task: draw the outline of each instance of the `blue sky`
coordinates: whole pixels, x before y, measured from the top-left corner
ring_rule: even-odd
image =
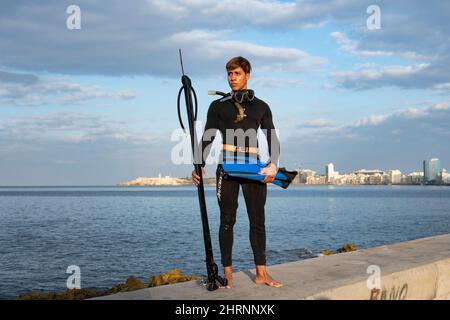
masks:
[[[309,168],[322,173],[326,164],[331,161],[340,173],[360,169],[398,169],[405,173],[421,170],[421,160],[438,157],[445,168],[450,167],[450,103],[449,99],[450,87],[450,4],[446,1],[357,1],[353,0],[301,1],[224,0],[220,1],[192,0],[159,1],[155,0],[115,1],[18,1],[2,4],[0,22],[0,185],[100,185],[113,184],[140,176],[172,175],[187,176],[193,166],[172,164],[171,151],[177,143],[169,137],[179,127],[176,112],[176,95],[180,86],[178,48],[184,51],[185,69],[194,83],[200,102],[199,119],[204,122],[209,104],[214,98],[207,95],[207,89],[228,90],[224,65],[232,56],[241,55],[252,61],[253,69],[249,86],[270,105],[281,140],[281,165],[291,168]],[[66,8],[73,3],[81,8],[81,30],[68,30]],[[381,29],[369,30],[366,24],[369,15],[365,9],[375,3],[381,10]],[[207,171],[211,176],[215,166],[209,166]]]

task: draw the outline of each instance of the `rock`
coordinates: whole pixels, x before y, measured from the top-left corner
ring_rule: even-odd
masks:
[[[337,253],[350,252],[355,251],[357,250],[355,245],[351,243],[346,243],[343,247],[337,250]]]
[[[149,287],[153,287],[161,285],[171,284],[180,282],[184,282],[198,279],[199,278],[195,276],[185,275],[183,276],[180,269],[172,269],[167,272],[160,275],[155,276],[151,276],[149,279]]]
[[[332,251],[334,250],[327,249],[320,251],[321,254],[326,255],[330,255],[336,253],[350,252],[355,251],[357,250],[356,246],[352,243],[345,243],[344,246],[336,250],[336,252]]]
[[[134,290],[142,289],[147,287],[149,286],[138,279],[134,277],[129,277],[126,282],[126,285]]]
[[[326,249],[319,252],[324,255],[329,255],[334,254],[334,251],[329,249]]]
[[[136,278],[131,276],[127,279],[125,284],[120,284],[113,287],[106,292],[107,294],[111,294],[121,292],[125,292],[148,288],[148,285]]]

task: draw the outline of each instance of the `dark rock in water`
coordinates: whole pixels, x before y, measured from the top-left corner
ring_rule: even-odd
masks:
[[[343,247],[338,249],[337,252],[338,253],[349,252],[356,251],[357,250],[355,245],[351,243],[346,243]]]
[[[189,275],[182,275],[181,270],[179,269],[173,269],[171,270],[170,270],[166,273],[159,275],[155,276],[151,276],[149,279],[149,287],[153,287],[156,286],[176,283],[180,282],[184,282],[198,279],[198,277]]]
[[[334,254],[334,251],[330,249],[326,249],[319,252],[324,255],[329,255]]]
[[[148,288],[148,285],[134,277],[133,278],[132,276],[127,279],[125,284],[120,284],[115,286],[107,291],[106,294],[112,294],[120,292],[125,292]]]
[[[352,243],[345,243],[344,246],[336,250],[336,253],[340,253],[356,251],[357,250],[356,246]],[[329,249],[326,249],[319,252],[322,254],[325,255],[330,255],[335,253],[334,251]]]

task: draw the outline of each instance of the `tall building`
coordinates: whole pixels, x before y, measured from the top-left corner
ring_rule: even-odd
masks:
[[[424,183],[435,183],[440,181],[441,167],[440,160],[437,158],[432,158],[432,159],[428,161],[424,160],[423,162],[424,172]]]
[[[313,180],[316,173],[317,172],[307,169],[302,169],[297,172],[299,172],[298,176],[299,176],[300,183],[309,183],[309,181]]]
[[[419,184],[423,183],[424,172],[413,172],[411,173],[409,173],[406,177],[405,183],[408,184]]]
[[[397,170],[389,170],[387,174],[388,178],[388,183],[395,184],[400,184],[402,178],[401,171]]]
[[[331,182],[331,181],[335,174],[334,170],[334,166],[333,163],[328,163],[325,168],[326,176],[326,182]]]
[[[446,184],[450,184],[450,172],[449,174],[445,168],[443,169],[442,170],[441,176],[442,182],[442,183]]]

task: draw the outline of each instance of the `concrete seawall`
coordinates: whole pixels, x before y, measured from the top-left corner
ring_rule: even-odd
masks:
[[[254,283],[254,269],[234,273],[234,283],[232,289],[220,289],[209,293],[199,282],[194,281],[145,289],[96,298],[109,300],[124,299],[154,300],[169,299],[194,300],[229,299],[237,300],[294,299],[353,299],[357,300],[376,299],[396,300],[413,299],[450,299],[450,234],[387,245],[362,250],[271,266],[267,269],[273,277],[284,283],[284,287],[278,289]],[[378,284],[377,289],[368,286]]]

